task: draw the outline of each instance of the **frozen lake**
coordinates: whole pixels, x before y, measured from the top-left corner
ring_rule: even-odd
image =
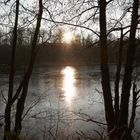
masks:
[[[25,107],[25,111],[23,117],[23,126],[22,133],[25,137],[30,138],[34,138],[41,140],[49,140],[57,138],[61,140],[66,139],[73,139],[81,137],[79,136],[85,134],[94,137],[99,137],[98,130],[100,130],[100,133],[105,133],[105,125],[104,125],[89,121],[91,120],[103,123],[105,123],[104,116],[104,112],[103,99],[101,89],[101,84],[100,69],[97,65],[96,67],[92,66],[83,66],[79,67],[65,66],[53,66],[51,67],[35,68],[31,78],[27,100]],[[4,74],[0,74],[0,79],[1,91],[6,98],[7,91],[8,79],[8,75]],[[1,95],[0,100],[1,111],[0,115],[3,115],[5,106],[3,97]],[[17,74],[15,82],[16,81],[15,87],[17,87],[19,80],[21,76]],[[115,72],[113,65],[111,68],[111,75]],[[2,136],[3,127],[0,128],[1,134],[1,138]],[[113,80],[111,80],[111,84],[114,84]],[[15,110],[13,106],[13,115]]]

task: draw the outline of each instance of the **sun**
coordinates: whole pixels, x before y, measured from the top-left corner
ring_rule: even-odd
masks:
[[[72,32],[65,32],[63,35],[62,41],[65,43],[70,44],[71,43],[73,39],[73,35]]]

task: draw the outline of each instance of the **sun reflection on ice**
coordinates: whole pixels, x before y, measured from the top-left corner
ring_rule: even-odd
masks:
[[[71,103],[71,99],[75,96],[75,88],[76,90],[75,83],[75,69],[69,66],[65,67],[62,71],[63,77],[64,75],[63,84],[64,96],[67,102],[70,103]]]

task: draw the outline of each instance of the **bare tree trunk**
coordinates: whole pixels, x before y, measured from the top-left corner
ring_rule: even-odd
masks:
[[[138,101],[138,95],[140,91],[139,89],[137,92],[137,86],[135,82],[134,81],[133,88],[133,94],[132,107],[132,111],[129,125],[128,129],[128,133],[127,136],[128,134],[128,138],[131,134],[134,127],[134,122],[136,114],[136,110]]]
[[[31,52],[30,62],[26,73],[24,82],[23,83],[23,87],[21,96],[18,101],[17,104],[16,116],[15,121],[15,128],[14,133],[15,131],[15,136],[17,139],[20,133],[22,128],[21,126],[22,116],[24,108],[24,106],[28,90],[28,86],[31,74],[32,74],[32,72],[35,60],[36,52],[37,43],[39,31],[41,23],[42,16],[43,10],[42,0],[39,0],[39,11],[37,21],[37,23],[34,36],[32,43],[32,47]]]
[[[4,140],[10,140],[11,126],[11,108],[12,104],[11,101],[12,103],[13,90],[14,82],[15,66],[15,54],[17,42],[17,29],[18,23],[19,7],[19,0],[16,0],[16,10],[15,19],[15,23],[13,33],[12,51],[11,56],[11,64],[10,68],[11,68],[9,76],[9,85],[8,96],[8,100],[5,111],[5,123],[4,136]]]
[[[29,79],[23,86],[23,90],[20,98],[18,99],[16,113],[15,122],[15,126],[14,133],[15,139],[18,139],[22,128],[21,121],[22,123],[22,116],[24,109],[24,105],[26,98],[28,90]]]
[[[109,74],[108,59],[108,54],[107,43],[106,26],[106,0],[100,0],[99,2],[100,18],[99,16],[100,24],[100,47],[101,63],[101,68],[102,84],[103,93],[105,108],[105,114],[108,127],[108,131],[111,131],[113,129],[114,125],[114,113],[112,101],[112,98],[110,86],[110,78]]]
[[[120,122],[119,122],[121,127],[126,127],[127,129],[128,125],[128,117],[129,101],[130,93],[131,83],[133,67],[134,58],[136,45],[135,38],[137,25],[138,23],[138,12],[139,4],[139,0],[134,0],[133,5],[132,17],[131,24],[130,33],[129,44],[127,52],[126,64],[125,65],[125,70],[123,82],[122,89],[121,99],[120,110]]]

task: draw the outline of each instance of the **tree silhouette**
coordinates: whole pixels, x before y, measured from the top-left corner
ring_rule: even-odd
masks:
[[[32,72],[34,64],[37,51],[37,44],[39,31],[41,23],[42,15],[43,11],[42,0],[39,0],[39,9],[36,26],[32,43],[30,57],[30,61],[26,72],[15,94],[13,96],[13,88],[14,82],[13,84],[14,76],[15,56],[17,37],[17,31],[19,11],[19,0],[17,0],[16,3],[16,13],[15,24],[13,34],[13,42],[12,53],[11,66],[11,70],[9,80],[9,87],[8,98],[8,102],[6,106],[5,113],[5,125],[4,140],[5,140],[19,139],[19,136],[22,128],[21,125],[23,111],[26,98],[28,91],[28,86],[29,82]],[[14,133],[12,133],[11,126],[10,128],[11,122],[11,108],[13,104],[17,99],[17,104],[15,120],[15,126]],[[20,99],[19,97],[20,94]]]

